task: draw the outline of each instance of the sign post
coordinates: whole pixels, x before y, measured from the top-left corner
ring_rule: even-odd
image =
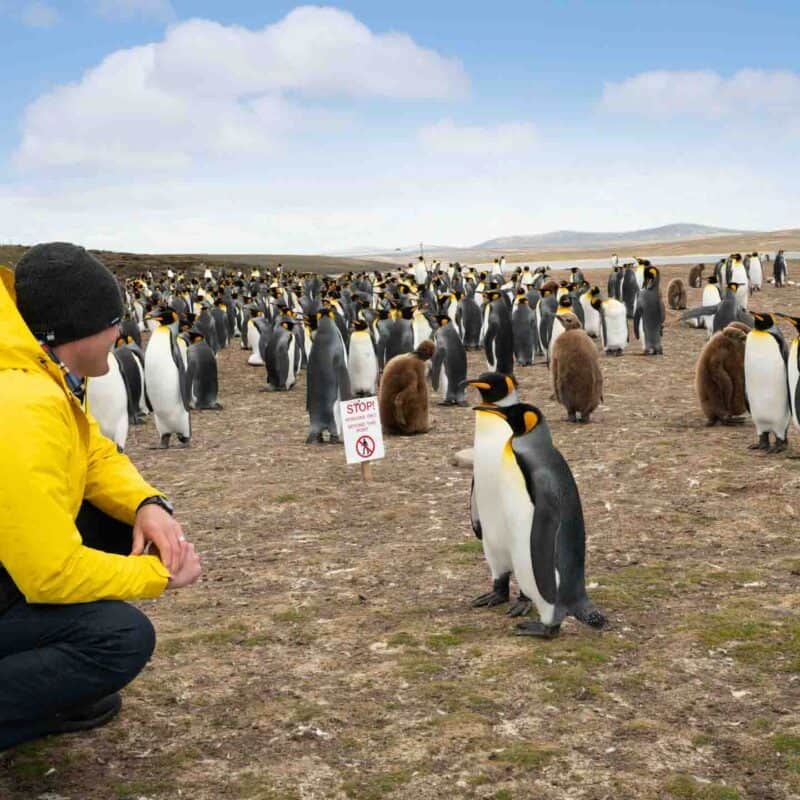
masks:
[[[385,457],[385,453],[377,399],[375,396],[344,401],[341,405],[342,417],[342,431],[347,464],[361,464],[361,474],[364,481],[372,480],[371,461]]]

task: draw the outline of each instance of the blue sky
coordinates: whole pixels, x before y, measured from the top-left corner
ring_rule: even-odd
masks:
[[[29,243],[61,237],[96,247],[168,252],[319,252],[362,246],[396,247],[420,241],[465,246],[490,237],[558,229],[624,230],[683,221],[762,230],[800,226],[800,54],[800,12],[796,3],[576,2],[480,4],[475,10],[457,2],[347,3],[324,7],[279,3],[220,3],[159,0],[0,0],[0,39],[5,119],[0,135],[0,241]]]

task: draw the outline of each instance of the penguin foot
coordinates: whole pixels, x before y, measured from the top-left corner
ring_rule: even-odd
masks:
[[[774,454],[782,452],[787,449],[787,442],[784,440],[776,439],[775,444],[767,449],[767,453]]]
[[[335,434],[331,433],[329,436],[328,444],[337,444],[341,443],[341,440],[339,436]]]
[[[712,419],[706,420],[705,427],[715,427],[718,421],[719,421],[723,424],[728,424],[723,420],[717,420],[716,418]]]
[[[168,449],[170,444],[170,440],[171,434],[165,434],[161,436],[159,444],[155,449]]]
[[[507,603],[509,600],[509,594],[495,591],[494,590],[488,593],[480,595],[471,601],[472,608],[487,607],[493,607]]]
[[[177,433],[177,437],[181,448],[188,448],[190,445],[190,438]]]
[[[743,417],[730,417],[721,420],[721,424],[729,426],[738,426],[743,425],[747,420]]]
[[[324,443],[324,439],[321,432],[310,432],[305,442],[307,444],[313,444],[315,443],[320,444]]]
[[[769,433],[764,433],[759,436],[759,441],[748,446],[748,450],[769,450],[770,446],[769,437]]]
[[[517,599],[506,612],[508,617],[518,617],[527,615],[532,610],[532,601],[526,596],[521,591]]]
[[[517,624],[514,634],[518,636],[531,636],[539,638],[550,639],[556,638],[559,634],[560,630],[560,625],[548,626],[539,621],[525,621]]]

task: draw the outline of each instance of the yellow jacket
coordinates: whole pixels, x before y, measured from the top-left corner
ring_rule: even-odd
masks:
[[[15,301],[13,272],[0,267],[0,561],[29,603],[75,603],[106,599],[154,598],[164,591],[170,575],[157,556],[125,556],[106,553],[83,546],[75,520],[84,497],[112,517],[132,525],[141,500],[160,493],[145,481],[127,457],[119,453],[112,441],[103,436],[96,421],[84,409],[68,387],[58,365],[49,359],[18,313]]]

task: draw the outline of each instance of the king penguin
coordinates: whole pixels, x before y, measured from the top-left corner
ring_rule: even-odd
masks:
[[[348,362],[348,370],[350,378],[351,390],[355,397],[369,397],[375,395],[377,389],[378,373],[378,361],[375,346],[369,328],[368,323],[360,319],[356,319],[352,324],[352,328],[349,345]]]
[[[346,350],[334,318],[334,311],[330,309],[322,309],[316,313],[317,325],[308,360],[307,377],[307,398],[306,407],[309,414],[309,430],[306,443],[324,442],[323,433],[327,429],[330,443],[339,443],[341,434],[341,418],[339,406],[341,401],[351,399],[351,392]]]
[[[775,453],[785,450],[787,446],[787,436],[790,414],[785,342],[777,329],[770,314],[753,312],[755,328],[748,333],[745,345],[745,390],[749,408],[759,439],[748,448]],[[775,445],[770,445],[770,433],[775,434]]]
[[[511,316],[507,302],[499,290],[490,290],[487,295],[487,301],[483,311],[482,339],[487,363],[490,370],[513,375],[514,357],[514,347]]]
[[[484,554],[491,571],[492,579],[492,590],[472,599],[472,608],[492,607],[506,603],[510,598],[510,580],[513,567],[505,523],[499,512],[497,500],[497,467],[510,434],[507,425],[498,426],[493,418],[477,414],[473,450],[473,472],[470,496],[470,517],[473,530],[477,538],[482,542]],[[516,381],[510,375],[495,372],[482,374],[466,383],[480,391],[483,406],[505,407],[519,403]],[[521,616],[528,613],[532,606],[530,598],[520,589],[519,597],[507,612],[509,616]]]
[[[191,391],[191,406],[196,409],[203,410],[221,410],[222,406],[218,401],[218,370],[216,357],[212,349],[205,341],[201,333],[196,329],[192,328],[188,332],[190,343],[187,352],[187,376]]]
[[[176,341],[176,334],[172,327],[177,321],[177,313],[167,307],[147,315],[159,324],[150,337],[145,354],[145,384],[148,397],[154,413],[157,430],[160,436],[160,449],[169,448],[171,434],[175,433],[183,446],[188,446],[191,438],[190,395],[186,372]]]
[[[660,271],[655,267],[649,265],[644,268],[644,281],[641,289],[638,294],[633,324],[635,336],[641,340],[643,349],[645,355],[663,355],[663,349],[661,341],[665,316],[664,304],[660,294]]]
[[[435,350],[432,360],[430,376],[433,389],[442,395],[442,405],[452,405],[465,406],[465,385],[467,369],[467,355],[455,324],[448,314],[440,314],[437,318],[439,326],[434,335]]]
[[[491,525],[500,527],[503,547],[508,553],[507,566],[512,569],[521,591],[536,605],[540,620],[518,623],[516,634],[552,639],[558,635],[563,620],[569,615],[594,628],[602,628],[607,620],[588,598],[585,583],[585,529],[579,492],[568,464],[553,444],[549,429],[541,411],[534,406],[520,403],[510,406],[478,406],[475,413],[491,438],[502,443],[493,471],[486,481],[493,489]]]

